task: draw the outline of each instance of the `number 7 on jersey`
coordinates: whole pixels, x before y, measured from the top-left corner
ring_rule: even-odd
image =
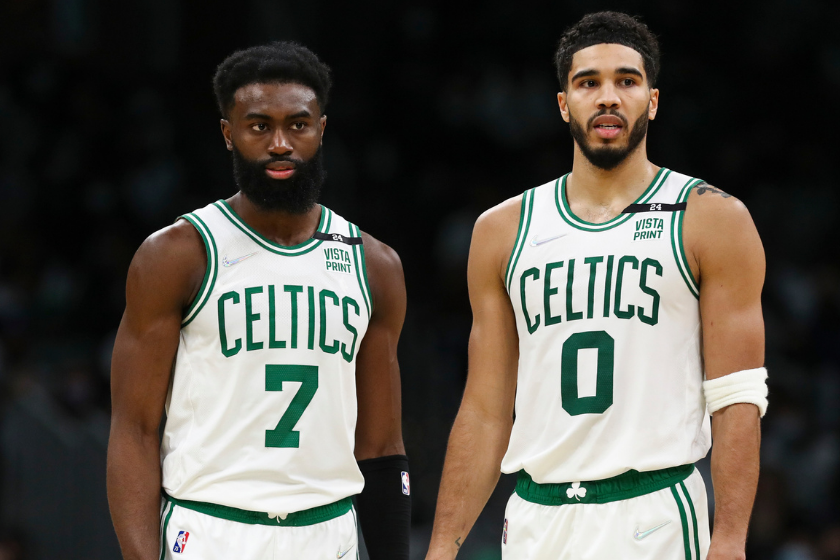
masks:
[[[266,430],[265,437],[265,446],[280,448],[299,448],[300,432],[293,429],[312,400],[318,388],[318,366],[302,365],[266,365],[265,374],[265,391],[283,391],[283,382],[301,382],[300,388],[292,399],[288,408],[281,418],[274,430]]]

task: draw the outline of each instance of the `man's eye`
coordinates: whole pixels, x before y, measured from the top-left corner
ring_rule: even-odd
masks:
[[[594,87],[595,85],[595,81],[593,80],[586,80],[582,82],[582,86],[585,87]]]
[[[302,122],[296,122],[291,126],[296,130],[301,130],[306,127],[306,123]]]
[[[267,124],[263,123],[256,123],[251,127],[254,129],[258,131],[264,131],[268,129],[268,128]]]
[[[626,79],[622,80],[622,84],[625,86],[631,86],[635,84],[635,82],[634,80],[629,78],[624,78]]]

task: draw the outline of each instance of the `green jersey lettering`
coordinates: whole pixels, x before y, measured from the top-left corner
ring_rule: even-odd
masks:
[[[524,271],[520,278],[520,291],[521,303],[529,334],[532,334],[536,331],[540,324],[540,315],[538,314],[535,316],[533,325],[527,309],[526,294],[526,278],[530,276],[536,281],[540,279],[540,271],[536,268],[531,268],[525,271]]]
[[[563,267],[565,262],[561,261],[559,262],[555,262],[547,263],[545,267],[544,292],[545,325],[547,326],[560,323],[562,320],[560,315],[552,315],[550,307],[550,300],[551,296],[557,294],[560,289],[551,287],[551,273],[554,269]]]
[[[641,266],[640,289],[645,293],[649,295],[653,298],[652,305],[652,312],[650,316],[645,314],[645,309],[639,306],[638,311],[638,315],[640,320],[645,323],[652,326],[658,324],[658,315],[660,303],[660,296],[657,291],[651,288],[647,284],[647,279],[648,267],[653,268],[655,274],[661,277],[663,273],[663,267],[656,259],[648,258],[643,261]]]
[[[566,320],[569,321],[578,320],[583,318],[583,313],[579,311],[575,312],[573,309],[573,287],[574,281],[575,259],[570,259],[568,269],[566,291]]]
[[[263,287],[257,287],[245,288],[246,322],[246,351],[258,350],[263,348],[263,342],[255,342],[253,338],[253,323],[260,319],[260,313],[253,313],[252,296],[263,292]]]
[[[326,353],[333,354],[337,353],[339,349],[339,343],[336,339],[329,345],[326,344],[327,321],[326,304],[326,299],[328,298],[332,300],[335,306],[339,306],[339,299],[337,295],[330,290],[324,289],[319,291],[320,315],[320,334],[319,345],[322,351]]]
[[[595,285],[597,273],[597,265],[603,261],[604,257],[600,256],[598,257],[588,257],[584,259],[585,264],[589,264],[590,266],[588,291],[587,308],[587,318],[589,319],[593,318],[594,308]]]
[[[346,295],[342,300],[343,321],[345,328],[354,336],[348,352],[346,343],[342,342],[341,347],[341,352],[343,359],[349,363],[353,360],[358,333],[355,327],[352,326],[349,321],[349,306],[352,306],[357,317],[360,315],[360,309],[358,303],[352,298]]]
[[[275,289],[275,285],[269,285],[268,288],[269,310],[269,348],[275,349],[276,348],[286,348],[286,342],[281,340],[276,340],[276,310]]]
[[[303,291],[303,287],[298,285],[284,285],[284,291],[290,294],[291,306],[291,349],[297,349],[298,331],[298,294]]]
[[[220,343],[222,352],[225,357],[231,357],[239,352],[242,347],[242,341],[240,338],[236,339],[232,348],[228,348],[228,344],[225,321],[225,301],[231,300],[233,305],[240,303],[240,295],[236,292],[226,292],[218,299],[218,316]]]
[[[637,271],[639,264],[638,259],[634,256],[624,256],[619,259],[616,282],[616,290],[614,310],[615,316],[621,319],[631,319],[635,314],[635,306],[631,304],[627,306],[627,310],[621,310],[621,304],[622,288],[625,265],[630,263],[633,269]]]

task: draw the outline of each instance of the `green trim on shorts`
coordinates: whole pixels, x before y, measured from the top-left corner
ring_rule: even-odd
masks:
[[[277,514],[245,510],[227,506],[203,502],[176,499],[163,492],[164,498],[175,505],[214,517],[247,524],[289,527],[298,527],[312,525],[334,519],[352,510],[352,498],[348,497],[333,503],[296,512],[289,513],[285,519],[280,518]]]
[[[671,491],[678,507],[682,528],[685,556],[685,560],[692,560],[687,519],[686,512],[677,490],[676,491],[676,486],[672,486]]]
[[[170,509],[165,517],[161,534],[161,549],[160,560],[164,560],[167,545],[166,538],[166,532],[168,524],[175,506],[175,503],[168,504]]]
[[[359,527],[356,513],[354,508],[350,507],[353,514],[354,524],[355,530],[357,535],[356,554],[356,560],[360,560],[360,554],[359,550],[360,548],[358,540]]]
[[[529,474],[524,470],[519,471],[515,491],[520,498],[533,503],[552,506],[578,504],[601,504],[633,498],[661,490],[678,483],[687,478],[695,470],[693,463],[676,467],[653,471],[642,472],[631,470],[611,478],[594,481],[576,483],[550,483],[542,484],[534,482]]]
[[[680,482],[679,485],[684,495],[689,506],[693,525],[694,542],[697,560],[699,560],[700,556],[700,549],[697,518],[692,499],[683,482]]]

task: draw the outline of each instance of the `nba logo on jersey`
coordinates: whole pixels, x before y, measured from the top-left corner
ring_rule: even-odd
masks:
[[[405,471],[401,471],[402,493],[405,495],[410,495],[410,488],[409,473]]]
[[[506,519],[504,520],[503,535],[503,544],[506,544],[507,540],[508,524],[508,520]]]
[[[183,553],[189,536],[189,532],[180,531],[176,539],[175,544],[173,548],[173,553]]]

